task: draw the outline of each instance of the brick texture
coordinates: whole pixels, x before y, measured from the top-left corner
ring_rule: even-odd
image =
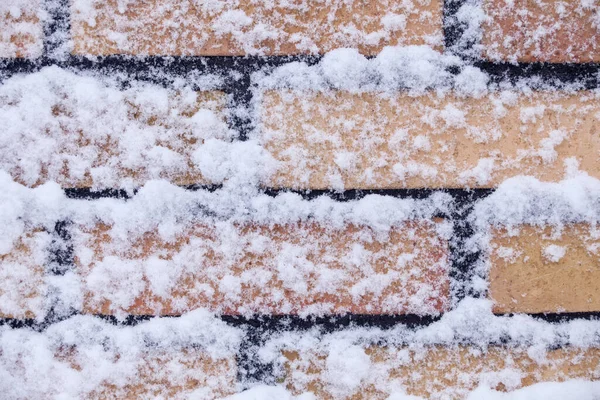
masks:
[[[86,296],[84,313],[112,314],[122,309],[131,314],[156,315],[173,315],[197,308],[206,308],[223,313],[296,314],[300,313],[333,314],[350,312],[360,314],[402,313],[436,314],[447,309],[449,303],[448,244],[437,232],[438,222],[416,221],[406,223],[386,233],[376,232],[369,228],[352,225],[334,229],[311,223],[267,226],[253,225],[198,225],[168,243],[152,232],[128,244],[112,239],[108,226],[101,226],[91,231],[81,233],[78,242],[95,249],[93,254],[76,253],[78,269],[84,277]],[[128,271],[122,279],[115,276],[115,264]],[[151,269],[161,268],[159,280],[152,277]],[[168,270],[170,285],[162,288]],[[107,283],[111,277],[118,287]],[[128,302],[122,302],[122,296],[128,297]]]
[[[442,347],[433,347],[415,351],[405,348],[373,346],[363,350],[359,348],[346,349],[348,355],[367,357],[369,361],[363,360],[363,366],[368,366],[368,371],[361,371],[361,378],[354,383],[357,388],[353,391],[340,391],[339,381],[344,381],[342,365],[335,362],[336,356],[335,352],[323,354],[312,352],[301,353],[294,351],[284,352],[286,373],[283,382],[295,393],[311,391],[320,399],[388,399],[390,388],[403,386],[409,395],[435,399],[462,399],[480,384],[492,385],[496,390],[509,391],[541,382],[575,379],[597,380],[600,376],[600,349],[587,350],[567,348],[549,351],[544,362],[538,362],[528,356],[526,350],[503,347],[489,347],[486,351],[465,347],[452,348]]]
[[[165,179],[175,184],[185,185],[207,183],[193,163],[191,157],[200,140],[192,122],[196,113],[213,112],[225,130],[227,95],[218,91],[205,91],[196,93],[197,99],[192,107],[186,106],[188,100],[182,101],[176,92],[169,92],[165,97],[165,106],[154,104],[146,107],[144,96],[136,93],[122,92],[123,99],[111,92],[98,101],[110,101],[105,98],[114,99],[107,107],[127,107],[126,116],[131,119],[113,126],[108,123],[104,130],[97,126],[86,126],[80,115],[93,115],[99,112],[95,105],[67,98],[58,101],[51,106],[55,121],[51,125],[52,137],[47,140],[57,148],[48,160],[42,159],[39,176],[33,180],[27,175],[39,165],[22,164],[22,155],[6,154],[3,159],[9,172],[17,182],[30,186],[37,186],[48,181],[55,181],[65,188],[101,186],[120,187],[126,182],[140,187],[149,179]],[[27,145],[29,139],[25,132],[23,142]],[[43,140],[43,134],[39,133],[38,142]],[[183,161],[183,167],[178,164],[180,157]],[[164,92],[154,97],[159,100]],[[59,165],[55,159],[64,160]],[[86,162],[83,169],[80,161]],[[56,126],[60,126],[60,131],[56,132]]]
[[[42,24],[39,18],[40,6],[39,1],[35,0],[27,0],[5,5],[0,4],[0,58],[32,58],[41,56],[43,48],[43,37]]]
[[[593,2],[588,3],[571,1],[564,2],[527,0],[516,2],[505,0],[484,0],[484,9],[489,18],[483,27],[482,43],[485,57],[494,60],[529,62],[575,63],[600,61],[600,33],[598,29],[597,4]]]
[[[600,264],[600,231],[586,224],[572,224],[565,227],[560,234],[550,227],[539,227],[528,225],[519,226],[514,229],[496,228],[492,233],[490,263],[490,296],[495,302],[494,311],[500,313],[523,312],[531,313],[554,312],[577,312],[600,311],[600,272],[597,268]]]
[[[217,399],[234,393],[236,386],[236,379],[237,367],[234,357],[226,358],[212,358],[206,351],[199,349],[173,349],[164,350],[152,349],[142,356],[135,359],[132,371],[133,375],[125,380],[114,377],[102,383],[98,389],[86,397],[92,399],[116,399],[159,398],[187,398],[191,397],[206,399]],[[59,354],[59,358],[69,362],[74,369],[81,369],[74,356],[77,349]],[[117,356],[114,362],[122,361],[122,357]]]
[[[37,318],[43,316],[43,307],[45,291],[45,283],[44,276],[47,257],[46,247],[49,243],[49,235],[41,231],[31,231],[18,238],[9,252],[0,256],[0,318]]]
[[[208,3],[200,5],[194,1],[156,0],[123,4],[114,0],[93,3],[95,8],[91,14],[86,6],[88,2],[81,0],[73,0],[72,29],[75,53],[101,55],[118,54],[169,55],[239,55],[259,53],[269,55],[280,55],[306,53],[323,53],[339,47],[358,47],[364,54],[375,54],[387,45],[416,45],[429,44],[442,48],[442,0],[425,0],[411,3],[410,7],[399,1],[387,0],[348,2],[339,0],[329,1],[316,1],[298,0],[273,4],[250,1]]]
[[[580,168],[595,177],[600,177],[597,165],[600,152],[600,137],[596,130],[600,104],[591,92],[572,94],[552,92],[535,92],[530,95],[510,93],[493,93],[480,99],[459,97],[451,94],[441,97],[431,93],[416,97],[400,92],[394,94],[362,93],[358,94],[342,91],[316,92],[268,91],[263,94],[260,110],[262,127],[261,140],[266,149],[281,163],[279,169],[265,185],[275,187],[289,187],[303,189],[403,188],[494,187],[506,179],[516,175],[532,175],[542,180],[555,181],[563,179],[566,159],[578,160]]]

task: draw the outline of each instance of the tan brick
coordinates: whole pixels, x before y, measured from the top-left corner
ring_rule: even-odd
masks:
[[[118,355],[112,362],[131,362],[134,366],[131,377],[127,376],[127,383],[119,382],[121,377],[116,377],[103,381],[99,388],[85,397],[92,399],[117,399],[162,398],[187,398],[192,395],[204,399],[215,399],[235,393],[237,368],[235,357],[223,358],[213,358],[205,350],[189,348],[189,349],[150,350],[138,359],[133,359],[129,356],[122,357]],[[82,369],[75,357],[76,349],[59,355],[61,359],[69,361],[73,368],[77,370]]]
[[[540,227],[529,225],[523,225],[512,229],[496,228],[492,231],[490,263],[490,296],[495,302],[494,311],[500,313],[523,312],[531,313],[552,312],[577,312],[600,311],[600,231],[586,224],[566,225],[560,234],[550,227]]]
[[[43,36],[42,23],[40,20],[40,4],[38,0],[21,0],[5,4],[0,4],[0,57],[15,58],[32,58],[41,56],[43,49]]]
[[[388,45],[415,45],[430,44],[442,49],[442,0],[421,0],[410,3],[410,7],[401,1],[387,0],[348,2],[340,0],[326,1],[295,0],[291,2],[272,4],[247,0],[236,2],[222,2],[199,5],[192,0],[154,0],[124,4],[115,0],[96,2],[94,13],[82,12],[88,2],[73,0],[72,30],[74,45],[74,53],[100,55],[116,54],[229,56],[259,53],[269,55],[321,53],[340,47],[358,47],[364,54],[375,54]]]
[[[334,229],[311,223],[267,226],[226,224],[217,226],[199,225],[166,243],[155,232],[130,242],[121,242],[111,238],[109,227],[102,226],[77,238],[79,244],[92,249],[92,254],[76,246],[78,268],[84,278],[84,289],[87,294],[84,309],[84,313],[109,314],[122,310],[130,314],[177,314],[197,308],[206,308],[227,314],[249,313],[270,314],[291,314],[304,313],[323,314],[354,313],[361,314],[402,313],[436,314],[447,309],[449,303],[448,244],[437,231],[439,222],[414,221],[405,223],[387,232],[377,232],[370,228],[351,225]],[[170,282],[168,288],[161,288],[161,283]],[[122,278],[118,269],[128,270]],[[163,263],[156,267],[158,258]],[[145,273],[147,267],[154,272]]]
[[[312,391],[320,399],[387,399],[390,393],[401,387],[410,395],[436,399],[462,399],[479,385],[484,384],[501,391],[509,391],[541,382],[560,381],[571,379],[596,380],[600,378],[600,350],[568,348],[548,351],[545,361],[539,362],[527,355],[527,349],[520,349],[504,347],[490,347],[485,351],[467,347],[448,348],[436,346],[418,350],[394,347],[373,347],[357,351],[367,355],[370,362],[362,363],[368,370],[356,384],[356,390],[345,391],[336,386],[336,368],[345,368],[335,362],[335,357],[344,355],[331,352],[322,353],[289,351],[284,353],[286,372],[283,381],[293,393]],[[353,356],[358,356],[355,348],[347,352]]]
[[[138,187],[151,179],[165,179],[180,185],[209,183],[192,162],[192,155],[200,139],[193,122],[194,115],[199,112],[213,112],[225,131],[227,94],[219,91],[205,91],[195,93],[196,99],[190,107],[189,99],[182,100],[183,94],[169,91],[165,96],[166,106],[163,110],[160,105],[145,106],[143,96],[139,99],[136,92],[122,92],[123,99],[111,92],[103,94],[101,101],[105,101],[106,112],[111,112],[111,108],[127,107],[126,116],[116,124],[107,126],[104,133],[99,125],[91,127],[85,125],[86,118],[79,115],[97,114],[99,109],[68,97],[58,100],[52,106],[52,134],[38,132],[32,147],[39,146],[45,135],[51,136],[47,141],[57,149],[47,158],[33,154],[36,166],[41,170],[32,179],[29,158],[19,153],[5,154],[2,160],[5,167],[17,182],[30,186],[37,186],[48,181],[56,181],[64,188],[97,186],[104,187],[122,187],[125,181]],[[178,164],[174,167],[159,157],[165,152],[171,152],[177,157],[182,157],[187,166],[182,167]],[[28,140],[22,139],[26,150],[30,139],[26,133],[22,133]]]
[[[44,276],[46,263],[48,255],[46,248],[50,241],[50,237],[48,233],[41,231],[30,231],[17,239],[12,249],[7,253],[0,256],[0,318],[38,318],[43,316],[44,300],[46,288]]]
[[[484,0],[484,9],[489,18],[484,24],[482,41],[484,57],[496,60],[527,62],[579,63],[600,61],[600,32],[598,28],[598,2],[592,2],[586,7],[585,3],[572,1],[541,1],[529,0],[516,2],[505,0]]]
[[[480,99],[459,97],[451,94],[440,96],[430,93],[415,97],[404,92],[390,94],[369,92],[357,93],[342,91],[315,92],[265,91],[260,109],[261,142],[280,164],[278,171],[266,182],[266,186],[305,189],[346,188],[402,188],[495,187],[505,179],[518,175],[532,175],[542,180],[555,181],[562,179],[565,171],[565,160],[572,157],[580,163],[579,167],[594,177],[600,177],[597,165],[600,158],[600,136],[596,129],[600,107],[598,99],[590,92],[567,94],[554,92],[512,93],[493,93]]]

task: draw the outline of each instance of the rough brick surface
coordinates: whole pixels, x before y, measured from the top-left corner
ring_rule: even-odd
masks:
[[[579,167],[594,177],[600,177],[597,166],[600,149],[600,138],[595,129],[600,109],[598,101],[590,91],[571,94],[552,92],[534,92],[528,95],[511,92],[493,93],[482,98],[462,98],[449,94],[441,98],[432,93],[415,97],[402,92],[394,94],[362,93],[357,94],[343,91],[316,92],[266,91],[263,96],[260,112],[262,127],[261,140],[266,149],[282,164],[266,186],[309,189],[400,188],[494,187],[509,177],[526,174],[543,180],[556,181],[564,177],[565,161],[571,158],[579,162]]]
[[[273,314],[326,314],[350,312],[360,314],[436,314],[447,309],[449,303],[448,244],[437,231],[439,222],[416,221],[405,223],[387,233],[352,225],[337,229],[329,228],[312,223],[266,226],[221,224],[197,226],[169,243],[162,240],[155,231],[126,245],[111,237],[108,226],[101,226],[90,232],[81,232],[78,241],[93,249],[93,253],[76,249],[78,269],[84,278],[86,295],[84,313],[112,314],[124,309],[129,314],[176,314],[202,307],[227,314],[250,313]]]
[[[495,302],[494,311],[499,313],[520,312],[534,313],[549,312],[577,312],[600,311],[600,280],[598,268],[600,264],[600,231],[587,224],[572,224],[559,231],[550,227],[543,228],[529,225],[518,226],[512,229],[497,228],[492,231],[490,266],[490,296]]]
[[[437,399],[461,399],[480,384],[490,385],[498,390],[513,390],[540,382],[559,381],[570,379],[597,379],[599,374],[600,350],[596,349],[584,350],[567,348],[548,351],[545,360],[539,362],[530,356],[525,349],[516,349],[490,346],[485,352],[475,348],[461,347],[456,348],[434,347],[416,350],[393,347],[370,347],[364,350],[355,346],[345,349],[346,357],[335,348],[324,354],[311,352],[301,353],[294,351],[283,353],[286,359],[284,383],[294,392],[312,391],[321,399],[388,399],[390,389],[403,385],[408,395]],[[360,357],[364,368],[359,371],[349,369],[345,373],[343,360],[350,355],[354,358]],[[354,390],[343,389],[353,386]]]
[[[0,58],[4,57],[11,58],[33,58],[41,55],[43,48],[43,36],[42,23],[40,19],[40,4],[38,0],[20,0],[6,4],[0,4]]]
[[[516,2],[504,0],[484,0],[484,8],[489,18],[484,24],[482,42],[485,57],[495,60],[530,62],[552,62],[556,63],[575,62],[600,62],[600,33],[598,29],[598,16],[597,3],[569,1],[565,2],[528,0]]]
[[[50,241],[49,233],[39,231],[30,231],[15,241],[14,245],[8,253],[0,255],[0,318],[35,318],[43,316],[44,298],[46,293],[44,276],[48,255],[46,247]]]
[[[4,98],[0,95],[0,115],[11,122],[6,129],[13,139],[0,142],[0,165],[17,181],[28,186],[36,186],[49,181],[55,181],[63,187],[107,187],[112,188],[141,186],[150,179],[166,179],[175,184],[207,183],[192,160],[192,153],[208,138],[214,137],[227,140],[230,134],[225,120],[227,97],[223,92],[215,91],[194,92],[189,89],[177,91],[151,86],[138,85],[124,91],[90,78],[86,78],[54,69],[46,69],[31,81],[26,78],[14,82],[13,90]],[[25,94],[29,84],[39,87],[40,97]],[[20,95],[13,95],[19,91],[26,91]],[[12,119],[18,114],[20,119]]]
[[[307,53],[323,53],[339,47],[357,47],[365,54],[375,54],[387,45],[414,45],[429,44],[442,48],[442,0],[429,0],[407,3],[391,0],[348,2],[333,0],[279,2],[275,4],[245,0],[237,2],[213,2],[200,5],[193,1],[156,0],[124,3],[113,0],[92,3],[81,0],[73,0],[72,29],[75,53],[99,55],[116,54],[173,55],[241,55],[258,53],[272,55]]]
[[[130,376],[114,377],[100,384],[98,389],[85,397],[92,399],[115,399],[158,398],[188,398],[217,399],[235,392],[237,368],[235,358],[214,358],[201,349],[151,349],[132,360],[128,355],[119,355],[112,361],[116,363],[132,362],[132,367],[128,372]],[[77,349],[59,354],[60,358],[69,362],[76,370],[80,368],[74,355]],[[85,357],[85,354],[79,354],[78,357]]]

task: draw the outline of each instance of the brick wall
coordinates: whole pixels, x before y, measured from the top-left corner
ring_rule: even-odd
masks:
[[[600,311],[598,272],[600,252],[597,224],[600,145],[597,69],[598,5],[485,0],[479,4],[436,1],[295,1],[290,3],[151,0],[140,2],[64,0],[33,2],[12,0],[0,9],[0,124],[8,139],[0,142],[0,183],[6,187],[5,204],[17,204],[5,219],[11,227],[0,246],[0,314],[5,344],[0,349],[0,365],[19,365],[9,371],[14,386],[24,385],[29,398],[52,396],[65,391],[93,398],[150,396],[220,398],[259,383],[283,385],[295,395],[310,391],[318,398],[386,398],[396,390],[428,398],[463,398],[480,385],[507,392],[544,382],[599,378],[600,365],[595,319]],[[26,365],[43,359],[58,381],[73,374],[92,383],[65,389],[52,384],[35,387]],[[49,339],[44,356],[12,344],[9,339],[34,332]],[[229,352],[219,352],[220,333],[202,334],[212,324],[234,329],[241,337]],[[198,326],[189,315],[202,307],[210,313]],[[108,334],[102,337],[75,329],[77,322]],[[126,373],[123,378],[103,374],[111,366]],[[342,47],[357,48],[358,52],[323,54]],[[538,179],[521,183],[511,179],[523,175]],[[360,366],[346,372],[346,357]],[[132,351],[122,337],[136,337]],[[525,217],[501,219],[526,209]],[[536,189],[548,199],[536,203]]]

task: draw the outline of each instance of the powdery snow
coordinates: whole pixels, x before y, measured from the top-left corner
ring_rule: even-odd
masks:
[[[135,326],[117,326],[91,315],[71,315],[110,297],[110,310],[120,322],[148,286],[162,299],[169,298],[184,276],[207,275],[223,296],[246,306],[237,310],[246,315],[256,312],[240,294],[243,284],[266,285],[269,273],[255,267],[241,278],[228,271],[237,265],[239,252],[278,253],[267,267],[278,272],[286,290],[307,294],[310,273],[321,272],[319,290],[325,294],[346,283],[348,276],[307,261],[306,253],[318,253],[321,243],[289,241],[277,248],[266,234],[241,235],[239,226],[268,227],[308,224],[323,226],[330,241],[348,224],[367,228],[354,238],[358,244],[388,239],[394,230],[412,222],[455,213],[458,206],[450,195],[441,191],[419,200],[376,195],[339,203],[324,195],[308,201],[293,192],[267,196],[261,189],[280,170],[291,170],[306,182],[309,155],[293,148],[287,150],[293,163],[287,166],[265,149],[260,103],[272,89],[304,94],[293,99],[300,110],[308,110],[307,95],[341,90],[350,96],[374,93],[387,101],[398,94],[456,100],[418,122],[439,130],[465,128],[472,143],[490,144],[502,138],[501,129],[473,129],[459,101],[491,97],[490,121],[501,117],[524,96],[549,87],[535,80],[493,83],[487,74],[459,57],[424,46],[386,47],[376,57],[367,59],[354,49],[337,49],[326,54],[316,66],[296,61],[252,75],[253,104],[231,109],[228,96],[218,92],[228,77],[191,75],[185,79],[172,78],[169,89],[150,83],[50,67],[28,75],[17,74],[0,85],[0,281],[0,313],[21,318],[66,318],[40,331],[0,326],[0,391],[7,398],[86,398],[110,384],[123,390],[142,375],[150,360],[159,360],[160,377],[184,384],[187,378],[202,381],[201,389],[183,394],[181,398],[218,398],[245,388],[229,370],[185,369],[202,354],[212,360],[234,360],[247,340],[245,329],[229,326],[219,318],[223,308],[193,310],[177,318],[156,318]],[[276,378],[286,379],[283,352],[315,353],[323,371],[319,377],[328,392],[343,398],[374,384],[391,399],[417,399],[406,394],[408,383],[380,378],[399,366],[411,367],[411,362],[442,346],[457,351],[467,345],[476,356],[491,354],[499,348],[517,350],[542,367],[553,349],[567,348],[582,351],[599,347],[600,321],[587,319],[551,324],[525,315],[495,316],[487,299],[489,260],[483,255],[466,287],[483,298],[466,297],[427,327],[413,328],[400,324],[390,329],[348,327],[329,334],[318,329],[275,332],[251,356],[274,364]],[[461,244],[465,253],[490,252],[490,228],[501,226],[516,230],[521,224],[550,225],[558,238],[565,223],[588,223],[594,235],[600,214],[600,181],[580,171],[577,160],[568,157],[560,167],[565,179],[550,184],[529,176],[516,176],[502,182],[494,193],[476,204],[468,219],[475,232]],[[465,373],[461,382],[478,383],[477,390],[442,388],[436,396],[457,395],[472,399],[600,398],[600,385],[589,381],[545,382],[521,389],[522,373],[513,365],[481,376]],[[214,17],[219,34],[231,35],[246,52],[261,53],[259,42],[282,34],[254,21],[231,1],[185,1]],[[394,157],[379,160],[398,176],[442,177],[441,168],[400,161],[400,154],[432,153],[448,144],[427,133],[409,136],[412,126],[396,131],[390,141]],[[343,174],[354,174],[361,157],[381,140],[372,122],[358,121],[365,128],[356,151],[342,148],[331,156],[333,166],[326,174],[327,188],[346,190]],[[356,244],[339,260],[365,276],[350,290],[357,300],[367,293],[383,293],[394,280],[369,270],[377,254]],[[292,374],[298,388],[258,385],[228,399],[318,399],[308,388],[307,362],[298,361]],[[369,33],[348,30],[343,33],[362,44],[378,43],[406,26],[413,2],[405,1],[381,19],[382,30]],[[541,142],[513,158],[536,157],[545,165],[558,160],[557,148],[574,133],[543,125]],[[467,28],[457,50],[482,37],[480,25],[487,19],[479,1],[466,1],[455,18]],[[486,185],[503,166],[487,154],[466,169],[451,171],[463,181]],[[131,199],[74,200],[66,197],[61,187],[126,188]],[[97,25],[99,0],[78,0],[73,3],[75,30]],[[50,252],[64,245],[54,229],[62,220],[73,239],[75,265],[58,266]],[[412,313],[439,315],[427,298],[439,288],[423,283],[409,306]],[[245,142],[227,123],[232,115],[252,115],[253,129]],[[537,123],[549,109],[523,106],[517,120],[525,127]],[[0,14],[15,17],[30,10],[28,2],[11,0],[0,3]],[[205,253],[219,253],[227,267],[220,271],[198,271],[207,265]],[[451,242],[455,221],[436,222],[433,232]],[[548,262],[560,262],[566,248],[553,244],[542,250]],[[97,261],[93,231],[103,226],[103,251],[110,256]],[[341,144],[354,121],[344,120],[328,141]],[[109,34],[116,47],[129,51],[128,34],[117,29]],[[396,349],[391,359],[372,359],[370,350],[375,345]],[[163,245],[141,258],[143,240],[150,236]],[[135,0],[118,1],[117,23],[126,25],[121,14],[137,4]],[[198,182],[223,186],[192,191],[176,185]],[[401,291],[385,305],[392,311],[409,296]],[[405,268],[418,254],[406,252],[393,261]],[[495,249],[508,262],[519,256],[512,248]],[[200,226],[210,226],[208,239],[189,237]],[[563,114],[590,112],[587,106],[558,109]],[[315,52],[315,43],[297,37],[298,47]],[[306,309],[303,314],[327,315],[329,308]],[[23,24],[16,29],[37,34],[37,25]],[[410,269],[402,279],[421,276],[422,269]],[[172,307],[177,311],[190,309],[183,298]],[[16,51],[1,40],[0,55]],[[561,87],[567,95],[581,88],[575,84]],[[282,301],[281,311],[287,312],[297,305]],[[589,91],[586,102],[597,103],[597,93]],[[208,285],[194,288],[209,294],[215,289]],[[179,352],[181,359],[167,361],[171,351]],[[65,57],[69,42],[53,56]],[[494,390],[501,384],[512,392],[502,393]],[[49,269],[61,267],[63,274],[49,274]],[[0,32],[12,34],[0,19]],[[277,290],[263,286],[274,299]],[[324,139],[324,132],[314,132],[314,138]],[[598,247],[590,244],[589,251],[597,255]],[[436,46],[440,37],[427,39]],[[156,383],[156,396],[164,395]],[[597,368],[587,376],[597,378]],[[30,51],[39,54],[41,44]],[[583,1],[582,9],[594,7]]]

